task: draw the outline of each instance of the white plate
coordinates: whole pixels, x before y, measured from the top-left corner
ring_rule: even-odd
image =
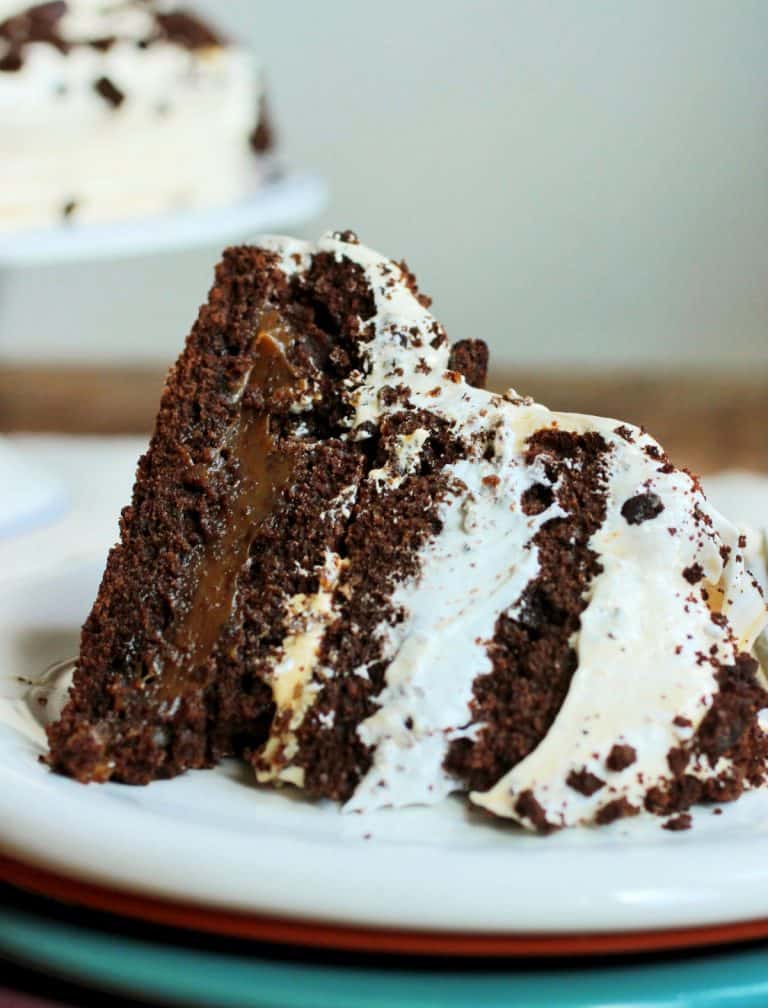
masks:
[[[67,496],[62,486],[46,472],[30,465],[5,437],[0,437],[0,515],[0,541],[26,532],[51,522],[61,516],[67,505]]]
[[[103,560],[93,541],[91,557],[43,568],[29,564],[12,585],[0,576],[0,841],[5,852],[67,875],[159,897],[257,913],[355,925],[486,933],[621,931],[716,924],[768,917],[768,793],[749,794],[717,815],[707,808],[696,810],[693,830],[675,834],[663,830],[659,819],[648,817],[594,830],[573,830],[542,838],[471,813],[458,798],[432,808],[382,812],[372,815],[341,815],[334,803],[307,803],[287,789],[281,792],[257,788],[248,772],[235,763],[138,788],[117,785],[85,786],[52,774],[37,761],[44,748],[41,729],[17,702],[24,688],[16,677],[39,673],[46,662],[73,652],[79,623],[92,599]],[[86,472],[63,453],[81,480]]]
[[[288,172],[268,180],[242,200],[229,206],[159,215],[110,224],[76,225],[0,235],[0,267],[14,267],[83,261],[171,251],[207,245],[219,245],[260,232],[300,225],[323,209],[328,199],[327,185],[315,176]]]

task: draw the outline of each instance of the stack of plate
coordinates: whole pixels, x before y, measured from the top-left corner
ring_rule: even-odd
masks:
[[[137,789],[113,784],[86,787],[50,773],[38,759],[45,751],[42,713],[28,698],[28,684],[47,662],[72,652],[129,487],[140,442],[128,439],[83,441],[26,438],[22,444],[25,459],[60,480],[74,507],[54,524],[0,544],[0,875],[11,886],[0,919],[0,951],[18,962],[100,989],[176,1003],[251,1006],[525,1006],[766,1005],[768,999],[768,893],[768,792],[749,795],[720,813],[698,808],[692,831],[664,832],[657,821],[628,820],[597,830],[574,830],[543,838],[474,814],[460,801],[448,800],[435,807],[342,816],[334,804],[297,801],[289,791],[262,790],[236,762]],[[768,480],[734,481],[733,477],[708,485],[714,499],[729,493],[760,512],[768,497]]]

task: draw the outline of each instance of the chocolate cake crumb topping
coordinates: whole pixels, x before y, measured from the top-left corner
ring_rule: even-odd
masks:
[[[624,797],[609,802],[596,813],[595,822],[599,825],[607,825],[623,818],[632,817],[640,813],[640,809],[634,806]]]
[[[85,40],[73,43],[63,38],[59,30],[59,22],[68,9],[65,0],[38,4],[0,22],[0,40],[6,43],[5,52],[0,60],[0,71],[17,72],[24,66],[24,51],[26,46],[33,43],[42,43],[50,45],[65,54],[77,46],[87,46],[101,52],[108,52],[118,39],[112,36]],[[193,50],[222,46],[226,44],[226,40],[201,18],[183,9],[154,15],[156,30],[148,38],[137,41],[138,47],[144,49],[161,40]]]
[[[534,516],[544,512],[551,506],[554,501],[554,491],[550,486],[540,483],[533,484],[524,491],[521,498],[521,506],[524,513],[529,516]]]
[[[119,108],[125,99],[125,95],[107,76],[103,76],[93,83],[94,90],[114,108]]]
[[[606,765],[609,770],[614,772],[618,772],[622,771],[633,764],[637,758],[637,753],[633,746],[626,744],[614,744],[609,753],[606,759]]]
[[[213,47],[223,46],[226,40],[207,23],[199,17],[185,10],[181,9],[167,13],[158,13],[155,18],[166,40],[191,50]]]
[[[534,795],[532,791],[528,790],[523,792],[519,795],[515,804],[515,812],[522,818],[528,819],[532,826],[540,833],[545,834],[553,832],[556,828],[553,824],[548,821],[545,811]]]
[[[350,244],[359,244],[359,239],[356,233],[349,229],[334,232],[332,236],[334,240]]]
[[[625,501],[621,509],[621,513],[629,525],[637,525],[655,518],[664,511],[664,506],[657,494],[650,492],[639,494]]]
[[[91,40],[88,43],[90,47],[102,52],[106,52],[110,50],[117,40],[115,36],[110,36]]]
[[[417,300],[421,306],[427,309],[431,306],[432,300],[430,297],[420,292],[416,278],[404,260],[394,264],[401,270],[403,280],[408,288]],[[447,341],[445,335],[441,333],[443,341]]]
[[[275,134],[268,103],[266,96],[262,95],[260,99],[256,124],[249,137],[249,142],[253,151],[258,154],[265,154],[275,146]]]
[[[463,374],[468,384],[478,388],[485,388],[489,356],[487,346],[482,340],[463,340],[453,344],[449,357],[448,369]]]
[[[662,827],[666,830],[673,831],[681,831],[690,829],[692,825],[692,816],[688,813],[682,813],[664,822]]]
[[[7,47],[0,63],[0,71],[17,72],[22,68],[24,48],[29,43],[47,43],[64,53],[69,50],[69,44],[59,35],[58,22],[66,11],[66,3],[62,0],[35,5],[20,13],[0,22],[0,40],[4,41]]]
[[[694,564],[685,568],[682,573],[684,578],[689,584],[694,585],[703,579],[704,575],[703,567],[698,563],[694,563]]]
[[[766,743],[755,723],[755,711],[768,705],[768,694],[757,682],[758,665],[756,659],[741,653],[733,666],[725,666],[718,671],[717,678],[720,688],[697,733],[697,748],[714,764],[720,756],[731,753],[745,744],[747,748],[746,757],[756,743],[765,748]],[[753,737],[756,731],[759,737]]]
[[[18,72],[23,66],[23,60],[20,51],[16,48],[10,46],[1,58],[0,56],[0,72]]]
[[[721,667],[716,674],[719,691],[686,750],[671,750],[668,761],[674,776],[668,785],[651,788],[645,798],[645,807],[654,814],[667,815],[685,811],[695,803],[732,801],[740,796],[746,788],[763,783],[768,752],[768,739],[757,722],[757,712],[768,705],[768,694],[757,681],[758,663],[749,655],[739,654],[733,665]],[[702,780],[684,772],[692,755],[707,760],[713,768],[721,757],[731,762],[728,770],[716,778]],[[691,726],[686,718],[676,718],[674,722],[682,727]]]
[[[605,786],[605,781],[590,772],[585,767],[578,771],[571,771],[568,776],[566,782],[568,786],[587,797],[591,796]]]
[[[633,431],[625,425],[619,425],[614,429],[614,433],[618,436],[622,438],[630,444],[634,443],[635,439]]]
[[[690,757],[690,753],[681,747],[672,747],[667,754],[667,761],[671,771],[677,777],[682,775],[689,762]]]

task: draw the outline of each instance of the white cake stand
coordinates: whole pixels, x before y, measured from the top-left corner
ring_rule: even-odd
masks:
[[[0,300],[9,293],[4,283],[11,284],[19,273],[28,274],[30,270],[78,266],[179,252],[225,245],[268,231],[289,230],[304,224],[322,211],[328,200],[327,185],[317,177],[303,173],[274,171],[268,179],[243,198],[232,205],[210,209],[178,212],[102,225],[72,225],[0,236]],[[19,535],[55,520],[67,509],[68,499],[63,487],[52,477],[29,466],[9,438],[0,436],[0,540]]]
[[[68,225],[53,229],[29,231],[0,236],[0,268],[76,263],[168,252],[208,245],[220,245],[255,234],[277,228],[290,228],[303,224],[322,211],[328,200],[327,185],[314,175],[287,172],[274,175],[242,199],[228,206],[170,213],[109,224]]]

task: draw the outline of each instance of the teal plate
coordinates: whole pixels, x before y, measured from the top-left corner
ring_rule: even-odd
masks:
[[[691,956],[675,960],[585,966],[516,968],[474,964],[465,968],[439,967],[433,959],[428,967],[387,966],[386,960],[378,960],[375,966],[345,965],[246,956],[240,944],[237,954],[219,953],[167,944],[156,944],[49,920],[31,914],[0,910],[0,949],[8,958],[79,983],[116,993],[209,1008],[431,1008],[509,1008],[513,1006],[575,1008],[747,1008],[768,1005],[768,949],[764,946]]]

